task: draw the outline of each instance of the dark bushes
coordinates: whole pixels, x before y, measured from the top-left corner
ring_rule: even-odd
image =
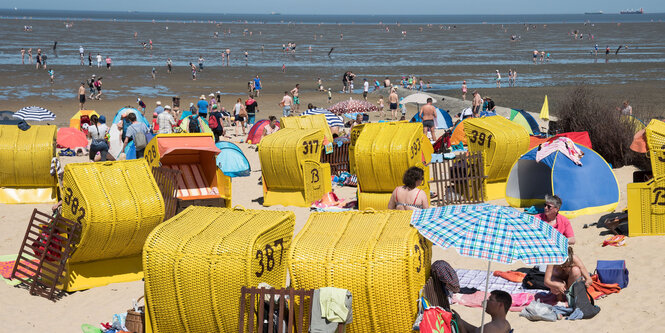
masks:
[[[594,93],[592,89],[585,85],[581,85],[572,89],[565,99],[556,105],[553,111],[558,119],[558,125],[561,132],[584,131],[588,132],[595,151],[599,153],[603,158],[615,168],[630,164],[643,167],[649,164],[644,155],[633,152],[629,147],[636,131],[633,123],[620,116],[620,112],[615,109],[616,105],[609,105],[599,96]]]

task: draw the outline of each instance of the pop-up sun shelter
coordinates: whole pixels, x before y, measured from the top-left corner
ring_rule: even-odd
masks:
[[[216,164],[216,156],[221,150],[215,146],[212,134],[204,133],[191,133],[187,134],[160,134],[154,137],[147,145],[143,156],[151,167],[160,166],[179,171],[177,191],[176,195],[178,202],[177,213],[189,205],[230,207],[232,191],[231,178],[223,174]]]
[[[576,164],[561,152],[554,152],[537,163],[536,158],[538,147],[532,149],[521,157],[513,166],[510,172],[506,187],[506,200],[512,207],[528,207],[532,205],[542,205],[546,194],[557,194],[563,201],[560,213],[569,218],[581,215],[613,211],[617,206],[619,199],[619,187],[614,173],[607,163],[601,156],[591,149],[580,145],[575,145],[585,154],[580,160],[581,166]]]
[[[525,111],[520,109],[511,109],[511,112],[509,120],[513,122],[518,124],[526,129],[529,135],[537,135],[541,134],[541,132],[537,121],[533,117],[532,115]]]
[[[243,152],[236,144],[225,141],[220,141],[214,145],[222,151],[216,156],[216,164],[225,175],[231,177],[245,177],[250,175],[251,169],[249,162]]]
[[[449,114],[448,111],[437,108],[436,107],[437,117],[435,121],[435,125],[436,129],[447,129],[453,127],[453,123],[452,118]],[[423,122],[418,112],[411,118],[410,122]]]

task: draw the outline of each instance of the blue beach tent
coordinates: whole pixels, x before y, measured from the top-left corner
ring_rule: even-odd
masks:
[[[248,160],[240,148],[233,143],[225,141],[220,141],[215,144],[221,151],[216,158],[216,163],[218,167],[226,176],[233,177],[245,177],[250,175],[251,168]]]
[[[435,126],[436,129],[447,129],[452,127],[453,123],[452,118],[447,111],[437,108],[436,107],[437,112],[437,116]],[[410,122],[420,122],[422,121],[418,112],[411,118]]]
[[[619,186],[615,175],[608,163],[597,153],[591,149],[581,145],[576,146],[585,154],[580,160],[583,165],[578,166],[561,152],[555,152],[546,157],[539,162],[536,161],[536,154],[539,147],[535,147],[521,157],[512,167],[506,185],[506,200],[513,207],[543,206],[545,194],[555,194],[562,198],[563,204],[559,212],[570,219],[582,215],[593,214],[612,211],[617,207],[619,199]]]

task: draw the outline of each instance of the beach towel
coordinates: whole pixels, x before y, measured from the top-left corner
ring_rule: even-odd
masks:
[[[526,275],[526,273],[519,272],[515,271],[494,271],[493,275],[496,276],[500,277],[512,282],[521,283]]]
[[[461,288],[475,288],[480,291],[485,291],[485,283],[487,272],[483,270],[478,270],[456,269],[459,282]],[[550,290],[530,289],[524,289],[521,283],[512,282],[500,277],[494,276],[490,276],[488,290],[502,290],[508,292],[509,294],[528,293],[534,294],[543,291],[548,291]]]
[[[555,139],[547,141],[547,142],[540,144],[538,150],[536,154],[536,161],[539,162],[544,158],[556,152],[560,152],[562,153],[577,165],[582,166],[582,162],[580,160],[584,154],[575,144],[570,138],[564,137],[559,137]]]
[[[452,303],[454,303],[465,306],[470,307],[482,308],[482,302],[485,296],[485,291],[479,291],[472,294],[463,294],[455,293],[451,298]],[[535,298],[533,294],[529,293],[517,293],[515,294],[511,294],[512,302],[511,306],[510,311],[517,312],[521,311],[532,302]]]
[[[18,256],[16,253],[12,255],[4,255],[0,256],[0,274],[4,282],[12,286],[22,283],[18,280],[11,280],[11,275],[15,262],[15,261]],[[28,264],[30,268],[37,269],[37,259],[32,260],[32,264]],[[26,277],[19,273],[19,277],[25,278]]]
[[[622,290],[617,283],[608,284],[600,282],[597,274],[591,275],[592,281],[592,285],[588,286],[587,290],[593,299],[598,299],[606,295],[614,293],[618,293]]]

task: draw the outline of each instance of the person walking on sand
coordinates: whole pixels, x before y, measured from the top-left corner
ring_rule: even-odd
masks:
[[[366,102],[369,90],[369,83],[365,77],[363,80],[363,97]]]
[[[36,62],[36,69],[39,69],[41,66],[42,60],[41,49],[37,49]]]
[[[33,57],[32,54],[32,48],[29,48],[27,52],[28,54],[29,65],[30,64],[32,64]]]
[[[467,87],[466,81],[464,79],[462,86],[462,95],[463,101],[466,101]]]
[[[24,60],[26,51],[25,48],[21,48],[20,50],[21,54],[21,58],[22,64],[25,64]]]
[[[172,73],[172,62],[171,58],[167,58],[166,64],[167,66],[167,73],[170,74]]]
[[[291,115],[291,110],[293,103],[291,96],[289,96],[289,92],[285,91],[283,99],[279,102],[279,104],[283,109],[283,117],[287,117]]]
[[[235,135],[239,137],[239,128],[242,128],[242,134],[244,137],[245,133],[245,123],[247,116],[247,112],[244,105],[243,106],[242,99],[238,97],[237,102],[234,106],[234,118],[236,126],[235,131]]]
[[[83,82],[82,81],[78,90],[79,108],[79,110],[83,110],[84,105],[86,101],[86,92],[85,83]]]
[[[262,90],[262,85],[261,80],[258,74],[257,74],[255,78],[253,79],[254,81],[254,88],[256,97],[259,97],[260,93],[261,88]]]
[[[294,111],[294,112],[298,113],[299,111],[300,100],[299,97],[299,84],[296,84],[294,88],[290,92],[293,97]]]
[[[189,64],[192,75],[192,80],[196,80],[197,73],[197,69],[195,65],[191,62]]]
[[[390,104],[389,105],[393,121],[397,119],[397,113],[398,103],[399,99],[395,89],[393,88],[390,93],[388,99]]]
[[[156,70],[154,66],[151,71],[151,75],[153,83],[153,87],[157,86],[156,85]]]
[[[501,87],[501,75],[498,69],[496,71],[496,87],[499,88]]]
[[[84,66],[84,55],[85,51],[82,45],[80,45],[79,49],[80,61],[80,65]]]
[[[88,66],[91,67],[92,67],[92,56],[90,52],[88,55]]]
[[[198,61],[199,71],[203,71],[203,67],[204,59],[201,55],[198,57]]]
[[[94,86],[97,92],[96,96],[95,94],[95,99],[100,100],[101,100],[102,90],[102,78],[100,77],[95,81]]]
[[[101,55],[99,52],[96,57],[97,64],[97,68],[100,68],[102,64],[102,60],[103,60]]]
[[[473,117],[477,117],[479,116],[480,108],[481,108],[483,104],[483,100],[480,95],[477,91],[474,91],[473,94],[474,97],[472,103],[472,107]]]
[[[106,64],[107,70],[111,70],[112,62],[111,57],[107,55],[106,60]]]
[[[436,141],[435,128],[435,123],[437,116],[436,108],[432,104],[433,101],[432,98],[427,98],[427,104],[422,107],[419,113],[422,120],[423,126],[423,134],[426,135],[429,130],[431,136],[431,140],[434,142]]]
[[[385,113],[384,109],[385,105],[384,104],[384,100],[382,95],[380,95],[378,100],[377,103],[379,110],[380,117],[383,118],[385,117]]]
[[[537,60],[539,52],[537,51],[539,50],[534,50],[533,53],[533,63],[536,64],[537,64]]]
[[[54,82],[54,70],[52,68],[47,71],[47,72],[49,75],[50,79],[50,83],[53,84]]]

